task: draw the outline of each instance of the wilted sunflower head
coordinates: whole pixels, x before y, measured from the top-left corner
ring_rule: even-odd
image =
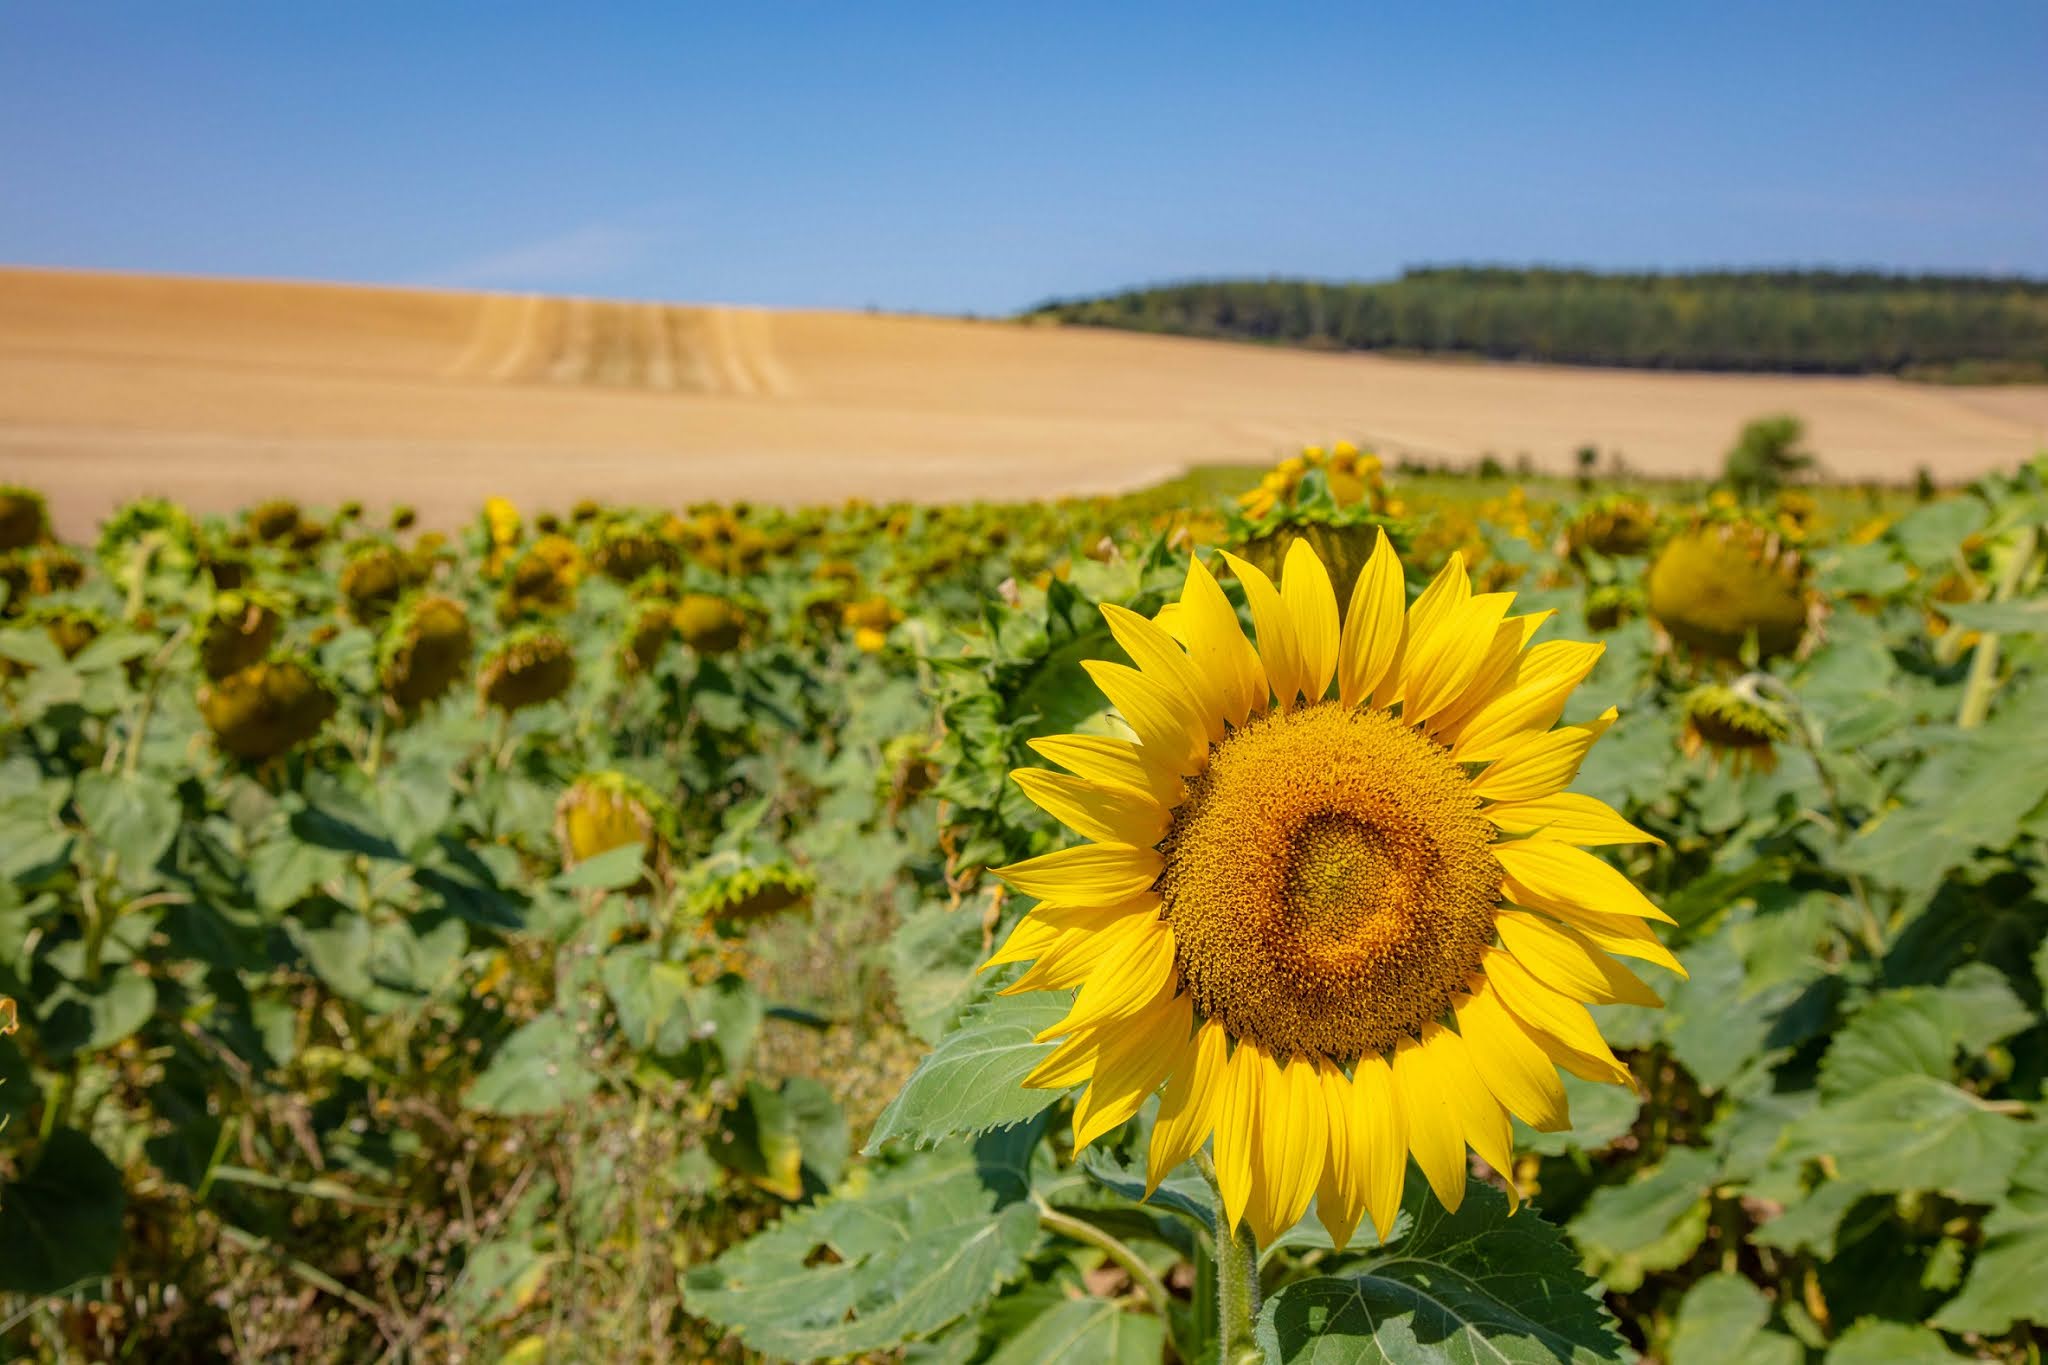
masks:
[[[1792,654],[1800,648],[1820,611],[1820,597],[1807,584],[1807,567],[1801,556],[1770,531],[1745,520],[1703,522],[1670,538],[1652,563],[1645,585],[1649,614],[1676,644],[1696,654],[1726,662],[1742,661],[1748,641],[1754,638],[1759,661]]]
[[[251,508],[246,515],[246,522],[253,536],[262,542],[281,542],[291,537],[298,529],[302,516],[300,505],[291,499],[278,498],[264,501]]]
[[[420,578],[418,562],[412,556],[389,544],[370,542],[358,546],[351,554],[341,572],[339,587],[351,619],[363,624],[373,624],[384,619],[405,593]]]
[[[644,844],[648,865],[658,868],[665,861],[674,826],[674,814],[669,805],[644,783],[618,771],[601,771],[581,775],[558,800],[555,812],[555,831],[566,868],[630,844]]]
[[[509,713],[545,703],[564,695],[575,678],[575,660],[569,643],[561,634],[549,629],[529,627],[514,631],[485,657],[479,672],[479,693],[487,704]]]
[[[1707,684],[1695,688],[1682,699],[1681,747],[1689,759],[1705,752],[1714,767],[1725,761],[1731,774],[1739,775],[1746,769],[1767,773],[1776,767],[1776,746],[1792,737],[1791,720],[1784,708],[1758,693],[1747,676],[1732,685]]]
[[[41,493],[18,485],[0,485],[0,552],[16,550],[43,543],[49,536],[47,505]]]
[[[619,644],[619,661],[624,673],[637,675],[653,670],[665,648],[675,635],[674,606],[657,600],[640,603]]]
[[[209,679],[219,680],[257,664],[268,656],[276,638],[280,619],[276,601],[263,594],[238,590],[217,593],[199,637],[201,669]]]
[[[816,878],[787,862],[730,866],[725,859],[713,858],[702,864],[693,878],[694,885],[687,903],[688,912],[721,928],[733,930],[779,914],[807,907],[816,889]]]
[[[126,565],[137,549],[146,543],[156,546],[158,563],[175,562],[180,566],[187,562],[195,566],[198,562],[197,529],[183,507],[162,497],[146,497],[127,502],[102,526],[95,553],[102,564],[112,570]]]
[[[1610,494],[1585,507],[1573,521],[1566,534],[1568,552],[1575,561],[1587,550],[1610,557],[1643,555],[1650,547],[1658,525],[1655,509],[1641,499],[1625,494]]]
[[[222,751],[253,763],[274,758],[315,737],[337,708],[333,689],[306,663],[292,657],[263,661],[202,686],[198,697],[201,714]]]
[[[675,631],[695,653],[705,656],[724,655],[737,648],[744,636],[747,618],[737,605],[724,597],[700,593],[686,593],[674,606],[672,616]]]
[[[1410,1154],[1447,1208],[1463,1199],[1468,1144],[1498,1171],[1512,1170],[1510,1114],[1546,1131],[1570,1123],[1557,1067],[1592,1081],[1629,1082],[1583,1004],[1659,1001],[1614,955],[1678,966],[1644,922],[1667,918],[1591,846],[1655,841],[1598,800],[1563,791],[1615,712],[1581,725],[1556,726],[1570,693],[1601,657],[1599,644],[1529,641],[1550,613],[1510,615],[1510,594],[1475,594],[1457,556],[1410,607],[1394,546],[1380,541],[1341,614],[1327,569],[1305,542],[1290,548],[1280,582],[1230,556],[1257,632],[1253,648],[1225,591],[1198,560],[1166,625],[1106,604],[1109,630],[1135,664],[1084,664],[1135,739],[1073,734],[1034,741],[1033,749],[1068,772],[1024,768],[1013,775],[1030,799],[1091,841],[1000,870],[1011,888],[1038,901],[989,963],[1033,962],[1008,991],[1080,988],[1066,1017],[1040,1036],[1063,1041],[1025,1082],[1045,1087],[1087,1086],[1074,1112],[1076,1142],[1084,1145],[1132,1117],[1149,1094],[1165,1086],[1147,1164],[1153,1185],[1211,1138],[1228,1223],[1246,1217],[1267,1243],[1296,1222],[1312,1200],[1339,1247],[1368,1212],[1383,1236],[1391,1231]]]
[[[1586,597],[1585,618],[1589,629],[1602,632],[1611,631],[1640,614],[1644,604],[1641,589],[1617,584],[1607,584],[1589,589]]]
[[[630,584],[654,570],[671,566],[674,557],[672,549],[649,529],[637,523],[618,523],[605,527],[600,533],[591,562],[599,572],[621,584]]]
[[[379,678],[388,700],[400,713],[409,715],[449,692],[466,672],[474,644],[467,609],[459,601],[437,594],[414,594],[403,601],[386,628],[379,647]]]

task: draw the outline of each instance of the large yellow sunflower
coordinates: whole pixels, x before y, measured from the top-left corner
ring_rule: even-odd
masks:
[[[1630,1083],[1583,1003],[1662,1003],[1616,955],[1681,969],[1644,921],[1669,919],[1589,846],[1655,841],[1599,800],[1563,791],[1615,711],[1588,724],[1551,728],[1604,646],[1528,640],[1549,613],[1509,615],[1512,593],[1474,594],[1458,556],[1408,608],[1398,556],[1382,536],[1340,617],[1329,573],[1305,542],[1290,546],[1278,587],[1252,565],[1225,555],[1246,591],[1259,645],[1254,649],[1211,571],[1193,560],[1181,597],[1155,620],[1106,604],[1109,627],[1136,665],[1084,664],[1137,740],[1078,735],[1038,739],[1033,749],[1068,773],[1024,768],[1012,776],[1037,804],[1090,841],[999,870],[1010,887],[1039,901],[988,963],[1032,962],[1009,992],[1080,988],[1068,1015],[1040,1038],[1064,1040],[1025,1083],[1053,1089],[1085,1085],[1073,1117],[1078,1146],[1127,1121],[1164,1086],[1147,1160],[1152,1187],[1212,1138],[1216,1182],[1233,1233],[1243,1219],[1268,1244],[1315,1205],[1334,1242],[1344,1246],[1366,1214],[1384,1241],[1399,1206],[1410,1154],[1445,1207],[1461,1204],[1469,1146],[1498,1172],[1511,1169],[1511,1114],[1546,1132],[1570,1122],[1558,1067],[1589,1080]]]

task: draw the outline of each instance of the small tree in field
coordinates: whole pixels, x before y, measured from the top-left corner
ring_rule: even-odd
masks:
[[[1777,414],[1752,420],[1746,424],[1724,459],[1724,479],[1745,501],[1755,501],[1771,495],[1816,465],[1815,455],[1802,447],[1806,434],[1802,419],[1789,414]]]

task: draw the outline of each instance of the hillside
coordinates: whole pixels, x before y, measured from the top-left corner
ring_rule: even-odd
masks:
[[[1332,283],[1289,279],[1196,281],[1045,304],[1033,314],[1074,323],[1194,336],[1628,368],[1795,373],[1882,373],[1963,382],[2048,379],[2048,280],[1816,271],[1615,274],[1546,269],[1426,268],[1380,283]]]
[[[1199,463],[1260,462],[1301,443],[1349,436],[1395,456],[1463,460],[1488,452],[1563,471],[1582,443],[1620,451],[1638,472],[1679,475],[1711,471],[1740,423],[1763,412],[1797,411],[1834,476],[1906,481],[1920,464],[1953,481],[2016,464],[2048,440],[2048,387],[1938,388],[1879,378],[1724,376],[1442,362],[1237,345],[1049,325],[0,269],[0,478],[46,488],[65,534],[84,535],[120,500],[155,491],[216,511],[281,492],[314,502],[414,503],[429,522],[466,517],[490,491],[546,507],[599,491],[610,501],[674,505],[707,498],[827,503],[848,498],[1016,498],[1130,489]]]

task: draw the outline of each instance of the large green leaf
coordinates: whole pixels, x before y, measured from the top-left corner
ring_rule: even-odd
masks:
[[[1996,968],[1974,963],[1957,971],[1944,987],[1907,987],[1873,996],[1838,1034],[1821,1066],[1821,1091],[1830,1098],[1852,1096],[1894,1076],[1915,1074],[1950,1080],[1958,1048],[1977,1052],[2030,1026],[2034,1017]]]
[[[585,1047],[573,1023],[559,1014],[543,1014],[516,1031],[500,1048],[488,1067],[473,1081],[463,1099],[467,1108],[508,1116],[554,1112],[591,1095],[600,1082],[584,1061]]]
[[[857,1178],[840,1191],[687,1274],[686,1288],[691,1311],[733,1330],[752,1350],[800,1360],[878,1350],[930,1335],[980,1306],[1019,1274],[1038,1232],[1036,1209],[1022,1200],[1023,1180],[997,1137],[975,1146],[920,1156],[880,1177]]]
[[[1090,1298],[1062,1299],[1005,1340],[984,1365],[1043,1365],[1047,1362],[1086,1362],[1103,1365],[1158,1365],[1165,1339],[1165,1325],[1159,1317],[1133,1312],[1114,1299]]]
[[[1758,1289],[1744,1278],[1730,1273],[1714,1273],[1695,1283],[1682,1301],[1669,1352],[1670,1365],[1799,1365],[1805,1356],[1797,1340],[1769,1329],[1770,1303]]]
[[[1483,1361],[1537,1365],[1621,1359],[1623,1345],[1561,1232],[1529,1209],[1509,1218],[1505,1196],[1490,1187],[1471,1186],[1457,1214],[1443,1211],[1418,1180],[1410,1182],[1405,1210],[1413,1220],[1410,1235],[1366,1256],[1348,1274],[1302,1279],[1279,1290],[1264,1306],[1257,1324],[1258,1340],[1272,1363]]]
[[[694,1020],[688,1002],[696,987],[692,972],[685,965],[661,961],[645,949],[614,952],[606,956],[599,971],[628,1045],[636,1051],[659,1056],[676,1056],[685,1051],[692,1038]]]
[[[60,1128],[53,1132],[26,1175],[0,1190],[0,1290],[36,1296],[59,1294],[78,1288],[111,1271],[120,1247],[126,1196],[120,1172],[88,1137],[74,1129]]]
[[[1020,996],[1000,997],[970,1010],[960,1025],[927,1056],[877,1122],[864,1150],[872,1154],[894,1138],[924,1145],[953,1134],[978,1133],[1028,1120],[1059,1099],[1060,1091],[1023,1088],[1021,1082],[1055,1047],[1033,1041],[1035,1034],[1063,1019],[1069,1006],[1065,994],[1029,993]]]
[[[1596,1190],[1570,1228],[1589,1266],[1611,1288],[1628,1292],[1641,1284],[1647,1272],[1670,1269],[1687,1261],[1703,1240],[1707,1226],[1707,1197],[1718,1165],[1713,1152],[1697,1148],[1675,1148],[1656,1166],[1637,1174],[1629,1183],[1605,1186]]]
[[[183,811],[175,788],[170,783],[142,774],[114,774],[93,770],[80,774],[73,792],[85,827],[101,850],[115,854],[123,879],[135,881],[152,869],[176,835]]]
[[[2048,1194],[2048,1134],[2033,1133],[2029,1150],[2015,1171],[2010,1196],[1984,1220],[1984,1238],[1959,1294],[1932,1317],[1935,1326],[1950,1330],[1974,1332],[1989,1336],[2001,1335],[2019,1321],[2048,1325]]]
[[[1851,1324],[1826,1354],[1826,1365],[1953,1365],[1964,1358],[1951,1351],[1939,1333],[1923,1326],[1866,1318]]]
[[[1995,1203],[2004,1192],[2027,1138],[2027,1125],[1948,1083],[1922,1074],[1885,1079],[1859,1093],[1826,1103],[1787,1130],[1786,1154],[1796,1159],[1832,1158],[1839,1177],[1882,1192],[1937,1191],[1966,1202]]]

